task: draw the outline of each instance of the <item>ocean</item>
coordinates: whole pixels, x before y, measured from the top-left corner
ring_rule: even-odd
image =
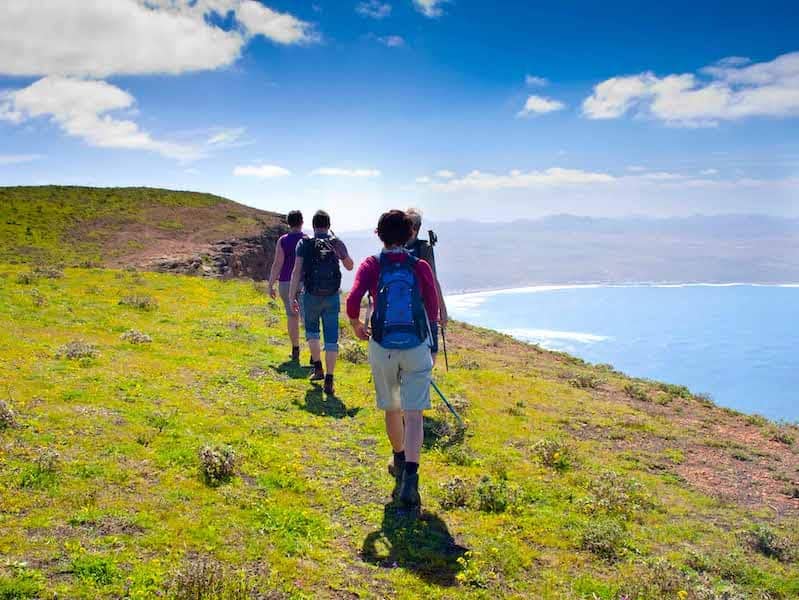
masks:
[[[626,374],[689,386],[692,392],[707,394],[719,405],[781,421],[799,422],[799,285],[700,284],[668,285],[607,285],[543,286],[447,296],[448,309],[452,318],[503,332],[549,349],[567,352],[593,363],[608,363]]]

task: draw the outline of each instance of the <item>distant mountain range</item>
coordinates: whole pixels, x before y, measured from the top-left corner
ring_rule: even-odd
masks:
[[[735,282],[776,283],[799,282],[799,220],[757,215],[698,216],[660,219],[640,217],[613,219],[558,215],[545,218],[499,223],[456,221],[429,224],[440,237],[436,252],[440,279],[448,292],[543,284],[664,282],[694,283],[698,282],[721,283]],[[380,243],[372,233],[359,232],[343,235],[355,257],[373,254]]]

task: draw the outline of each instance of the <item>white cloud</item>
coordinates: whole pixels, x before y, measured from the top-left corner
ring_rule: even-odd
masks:
[[[454,178],[443,182],[439,181],[429,184],[431,188],[440,191],[457,191],[466,189],[481,190],[521,189],[528,188],[570,186],[613,182],[617,179],[609,174],[555,167],[540,171],[523,172],[515,169],[507,174],[497,174],[475,170],[461,178]]]
[[[643,172],[648,170],[647,167],[638,165],[632,165],[627,167],[627,170],[633,172]]]
[[[427,17],[433,18],[441,16],[443,12],[441,5],[450,0],[413,0],[416,9]]]
[[[234,128],[217,128],[213,129],[209,132],[209,136],[206,142],[206,146],[210,149],[225,149],[238,147],[252,143],[243,139],[246,133],[246,127],[238,127]]]
[[[261,35],[281,44],[292,44],[314,41],[312,26],[288,14],[276,12],[252,0],[106,0],[100,2],[71,2],[60,0],[0,1],[0,74],[20,76],[68,75],[101,78],[113,75],[170,74],[215,69],[229,65],[237,60],[246,41],[252,36]],[[213,14],[234,16],[239,27],[224,31],[206,18]]]
[[[244,176],[255,177],[264,179],[271,178],[277,178],[291,175],[290,171],[282,167],[274,165],[265,165],[238,166],[234,167],[233,176]]]
[[[356,11],[360,16],[376,19],[383,19],[387,17],[392,13],[392,5],[378,0],[368,0],[359,3],[356,7]]]
[[[379,37],[375,38],[381,43],[391,48],[402,47],[405,45],[405,40],[401,36],[393,35]]]
[[[553,99],[535,95],[528,96],[528,98],[523,109],[516,115],[520,117],[525,117],[535,115],[544,114],[564,109],[565,105],[561,102]]]
[[[457,176],[453,171],[448,170],[440,170],[436,172],[436,176],[443,179],[451,179]]]
[[[782,55],[769,62],[752,64],[740,57],[731,57],[701,70],[705,78],[701,79],[693,74],[669,75],[661,78],[650,72],[608,79],[595,86],[593,94],[583,102],[583,114],[592,119],[615,119],[631,112],[638,116],[648,116],[673,125],[695,127],[717,125],[719,121],[733,121],[755,116],[776,117],[799,116],[799,52]]]
[[[531,75],[527,74],[525,78],[525,82],[527,86],[534,87],[546,87],[549,83],[548,79],[541,77]]]
[[[39,154],[28,154],[6,155],[0,154],[0,166],[15,165],[27,163],[39,160],[44,157]]]
[[[428,184],[432,182],[432,179],[428,176],[423,176],[421,177],[417,177],[414,181],[418,184]]]
[[[311,172],[311,175],[335,177],[356,177],[363,178],[378,177],[382,174],[379,170],[373,169],[348,169],[328,167],[322,167]]]
[[[701,171],[700,174],[704,176],[713,176],[718,174],[720,172],[716,169],[710,168],[711,169],[706,169]]]
[[[0,97],[0,118],[17,123],[36,118],[48,118],[57,125],[68,135],[82,139],[90,145],[105,148],[118,148],[146,150],[156,152],[164,156],[181,160],[191,160],[201,157],[202,151],[198,147],[155,139],[131,120],[114,117],[110,113],[132,109],[136,100],[126,91],[105,82],[53,76],[44,78],[23,89],[6,93]]]

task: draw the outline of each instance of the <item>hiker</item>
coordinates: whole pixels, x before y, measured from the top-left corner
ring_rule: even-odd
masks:
[[[406,247],[413,256],[428,263],[432,269],[439,306],[439,325],[442,330],[445,330],[448,323],[448,312],[437,274],[433,244],[436,242],[424,240],[418,238],[422,224],[422,214],[419,209],[409,208],[406,213],[413,223],[413,233]],[[437,353],[433,354],[433,360],[435,365]]]
[[[287,325],[288,333],[292,346],[291,360],[298,363],[300,359],[300,322],[301,314],[294,313],[293,306],[293,301],[299,297],[290,295],[290,287],[291,277],[295,264],[296,248],[300,240],[306,237],[302,231],[303,223],[303,216],[300,211],[295,210],[288,213],[287,222],[291,230],[278,239],[275,250],[275,256],[272,266],[269,281],[269,294],[272,299],[276,299],[275,281],[278,280],[278,292],[283,303],[287,318]]]
[[[430,408],[430,391],[433,363],[432,354],[436,349],[437,337],[435,323],[439,314],[438,299],[432,269],[428,263],[411,255],[405,247],[412,235],[413,222],[403,211],[391,210],[380,217],[376,233],[385,246],[380,254],[366,259],[359,267],[346,305],[347,313],[356,336],[360,339],[369,341],[369,359],[376,392],[377,406],[385,412],[385,426],[393,451],[393,462],[390,469],[396,480],[392,495],[403,508],[419,510],[421,502],[418,490],[418,472],[423,436],[423,411]],[[361,299],[368,292],[375,303],[370,328],[360,320]]]
[[[310,381],[324,380],[324,394],[334,395],[334,374],[338,353],[341,272],[339,262],[350,272],[354,264],[343,242],[330,233],[330,216],[322,210],[315,212],[312,221],[315,237],[301,239],[297,246],[295,263],[291,278],[289,297],[293,299],[293,314],[299,315],[300,305],[296,296],[302,279],[304,290],[302,296],[305,331],[311,354],[312,368]],[[321,361],[320,320],[324,338],[325,364],[324,369]]]

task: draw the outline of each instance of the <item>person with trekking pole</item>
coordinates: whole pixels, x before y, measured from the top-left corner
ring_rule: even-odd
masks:
[[[430,389],[432,380],[433,354],[437,349],[438,298],[432,270],[428,263],[412,256],[405,247],[412,235],[413,222],[403,211],[393,210],[383,214],[378,221],[377,234],[384,246],[380,254],[365,259],[356,272],[355,280],[346,304],[347,314],[356,337],[369,341],[369,357],[378,408],[384,411],[386,431],[393,450],[393,471],[395,486],[392,495],[402,509],[417,512],[421,505],[418,473],[423,436],[423,411],[431,408]],[[369,325],[360,320],[361,302],[367,291],[374,300],[374,308]]]
[[[429,240],[423,240],[418,237],[421,230],[422,222],[422,212],[418,209],[414,208],[410,208],[405,211],[411,220],[413,225],[413,232],[411,237],[406,246],[411,255],[418,259],[426,261],[432,269],[439,306],[439,324],[442,336],[444,336],[448,322],[448,313],[445,301],[437,274],[434,249],[437,239],[432,231],[429,234]],[[433,356],[434,365],[436,361],[437,352]],[[446,353],[446,341],[444,337],[445,351]]]
[[[324,380],[324,394],[334,395],[334,374],[338,353],[341,272],[339,262],[349,271],[353,269],[354,263],[342,241],[330,233],[330,216],[322,210],[315,212],[312,222],[315,237],[301,239],[297,245],[295,262],[290,284],[289,297],[293,299],[293,313],[299,316],[300,306],[297,296],[301,278],[305,289],[302,296],[306,339],[309,345],[313,368],[310,377],[311,382]],[[325,368],[321,361],[320,322],[324,336]]]
[[[287,221],[290,228],[289,232],[279,238],[276,245],[274,258],[269,279],[269,294],[272,299],[276,299],[279,292],[287,317],[287,325],[288,333],[292,346],[291,360],[298,363],[300,359],[300,321],[301,313],[295,314],[292,303],[296,299],[301,299],[301,295],[293,297],[289,295],[291,277],[295,263],[296,248],[300,240],[306,236],[302,233],[303,221],[303,215],[299,210],[288,212]],[[274,290],[276,280],[278,284],[278,291]]]

